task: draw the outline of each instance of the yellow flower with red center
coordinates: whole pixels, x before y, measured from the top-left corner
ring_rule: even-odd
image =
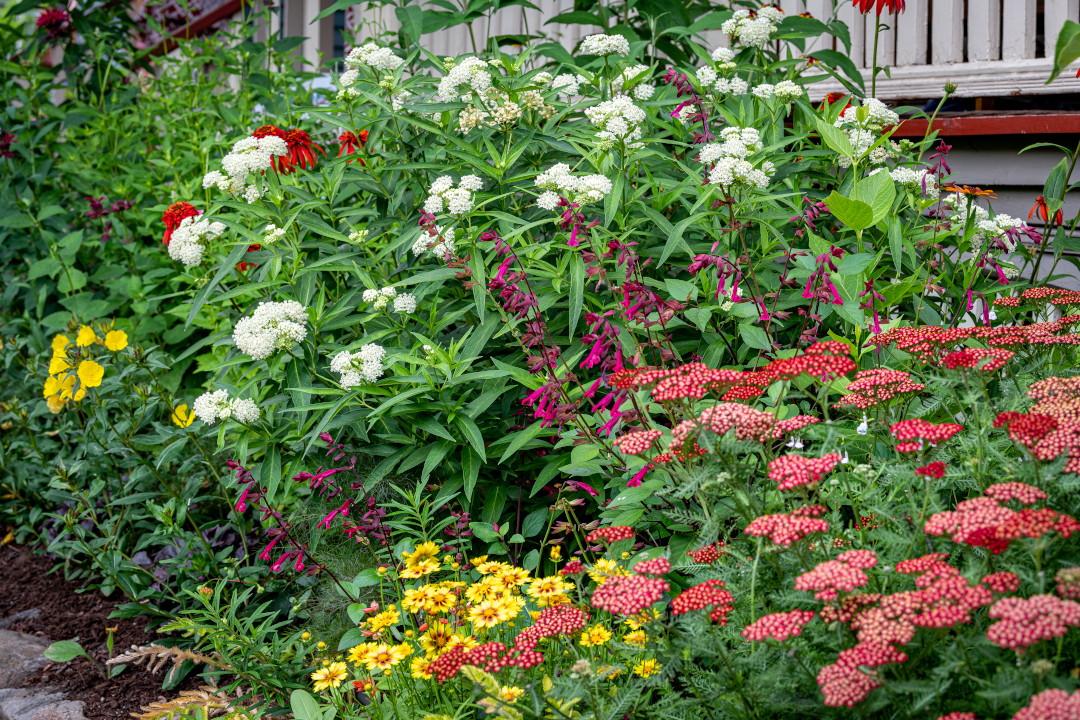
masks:
[[[367,654],[369,652],[377,646],[375,643],[365,642],[350,648],[347,657],[347,659],[355,665],[362,665]]]
[[[534,579],[530,584],[526,592],[529,596],[540,600],[549,599],[555,596],[564,595],[574,587],[573,583],[564,580],[561,576],[557,575]]]
[[[501,584],[496,577],[490,575],[484,577],[478,582],[473,584],[466,589],[465,594],[468,601],[473,602],[478,602],[500,596],[502,592]]]
[[[367,622],[367,629],[374,633],[378,633],[385,629],[397,624],[400,622],[400,614],[392,604],[388,610],[379,613],[370,618]]]
[[[511,703],[515,702],[524,695],[524,690],[515,686],[502,686],[499,693],[499,697],[506,702]]]
[[[430,600],[438,586],[428,584],[416,589],[409,589],[405,590],[402,602],[403,609],[407,612],[414,613],[427,610]]]
[[[475,569],[482,575],[486,575],[494,573],[505,567],[512,567],[500,561],[492,560],[488,560],[476,564]]]
[[[314,682],[314,689],[317,693],[329,688],[337,688],[347,678],[347,665],[343,662],[335,662],[311,674],[311,678]]]
[[[494,627],[507,621],[512,617],[510,605],[502,598],[491,600],[485,600],[468,608],[468,618],[477,628],[489,628]]]
[[[450,639],[446,647],[447,651],[456,647],[460,647],[465,650],[469,650],[475,647],[479,644],[477,638],[471,635],[463,635],[455,633]]]
[[[529,571],[522,568],[511,566],[507,566],[500,569],[495,573],[495,576],[505,588],[518,587],[529,581]]]
[[[437,571],[441,568],[437,559],[430,557],[427,557],[414,564],[409,565],[399,573],[400,577],[406,579],[416,579]]]
[[[627,569],[620,567],[615,560],[601,558],[595,562],[590,570],[588,571],[589,577],[599,585],[603,584],[607,578],[619,575],[628,575]]]
[[[414,565],[428,558],[435,558],[439,551],[439,547],[435,542],[428,541],[420,543],[412,553],[403,552],[402,556],[406,561],[407,565]]]
[[[655,658],[646,659],[634,666],[633,670],[634,674],[638,675],[643,678],[647,678],[654,673],[658,672],[662,669],[662,665],[657,662]]]
[[[588,628],[583,631],[580,639],[579,644],[585,647],[595,647],[600,646],[608,642],[612,637],[612,633],[601,625],[595,625],[592,627]]]
[[[413,651],[408,644],[392,645],[382,643],[370,650],[365,656],[363,661],[365,666],[370,670],[383,670],[385,675],[389,675],[393,667],[406,658]]]
[[[411,677],[418,679],[431,679],[432,675],[429,669],[431,661],[425,658],[416,657],[411,661],[410,665]]]
[[[648,637],[644,630],[634,630],[626,634],[623,638],[624,642],[630,645],[642,648],[644,648],[648,641]]]
[[[432,624],[425,633],[420,636],[419,641],[428,659],[432,659],[453,647],[454,638],[461,638],[459,634],[454,632],[448,622],[438,621]]]
[[[438,614],[447,612],[457,605],[457,598],[452,588],[443,587],[436,587],[432,591],[425,608],[426,611],[433,614]]]

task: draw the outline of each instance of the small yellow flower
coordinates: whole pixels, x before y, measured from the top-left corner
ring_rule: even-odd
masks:
[[[50,375],[57,375],[71,368],[72,364],[64,357],[55,357],[50,360],[49,371]]]
[[[400,622],[400,613],[395,609],[392,608],[386,611],[378,613],[367,621],[367,628],[373,633],[377,633]]]
[[[72,398],[76,381],[76,377],[71,374],[67,374],[61,381],[59,396],[61,400],[67,400]]]
[[[406,579],[416,579],[437,571],[441,568],[437,559],[432,557],[426,557],[415,563],[410,562],[405,569],[399,573],[399,577]]]
[[[410,662],[411,677],[418,679],[431,679],[432,675],[429,669],[431,661],[425,658],[416,657]]]
[[[506,566],[496,571],[495,576],[502,583],[504,587],[518,587],[529,581],[529,571],[513,566]]]
[[[585,647],[595,647],[603,645],[611,639],[612,633],[601,625],[596,625],[585,630],[580,639],[579,644]]]
[[[377,570],[377,574],[381,576],[381,575],[385,575],[387,572],[388,568],[384,567],[379,567]]]
[[[439,546],[435,542],[427,541],[418,545],[414,552],[410,553],[402,553],[402,556],[406,561],[408,565],[414,565],[428,558],[435,558],[439,550]]]
[[[317,649],[322,650],[326,648],[326,643],[323,641],[319,641],[317,644]]]
[[[306,631],[304,632],[303,632],[301,636],[301,640],[306,641],[310,639],[310,633]]]
[[[84,360],[79,364],[78,371],[78,375],[79,379],[84,386],[92,388],[100,385],[104,374],[104,368],[99,364],[92,360]]]
[[[117,352],[124,349],[128,343],[128,337],[126,332],[122,330],[112,330],[106,334],[105,341],[105,345],[110,351]]]
[[[385,644],[380,644],[367,653],[363,663],[369,670],[380,669],[387,675],[391,673],[391,668],[399,663],[412,652],[411,647],[406,644],[392,646]]]
[[[411,629],[407,629],[404,634],[406,638],[413,638],[415,635],[415,631]]]
[[[91,327],[85,325],[80,327],[77,336],[76,341],[77,347],[87,347],[98,341],[96,334]]]
[[[453,562],[453,556],[449,554],[445,554],[443,558],[443,562],[447,564],[449,564]]]
[[[628,551],[624,551],[621,555],[622,560],[623,559],[628,559],[630,558],[630,554]]]
[[[367,642],[351,647],[346,658],[355,665],[360,665],[364,663],[368,653],[378,646],[374,643]]]
[[[315,681],[313,689],[317,692],[330,688],[337,688],[347,678],[347,665],[343,662],[334,662],[328,666],[311,674],[311,679]]]
[[[71,343],[69,338],[62,334],[57,334],[52,341],[52,349],[54,357],[61,355],[65,352],[66,346]]]
[[[43,392],[43,396],[47,398],[59,394],[62,388],[62,382],[59,377],[51,376],[45,381]]]
[[[561,559],[561,545],[555,545],[551,547],[550,554],[550,560],[557,562]]]
[[[624,642],[630,645],[642,648],[644,648],[648,641],[648,637],[644,630],[639,629],[627,633],[623,638]]]
[[[634,674],[638,675],[643,678],[647,678],[651,675],[661,670],[662,666],[655,658],[649,658],[634,666],[633,670]]]
[[[500,561],[494,560],[490,560],[476,564],[476,569],[481,575],[485,575],[494,573],[505,567],[511,567]]]
[[[598,585],[602,585],[608,577],[628,574],[626,570],[618,565],[616,561],[604,558],[597,560],[588,572],[590,578],[594,580]]]
[[[454,562],[455,563],[451,563],[451,568],[456,571],[460,569],[460,563]]]
[[[518,699],[524,695],[524,690],[515,686],[502,686],[499,693],[499,697],[506,702],[513,703]]]
[[[174,424],[182,428],[188,427],[193,423],[196,418],[194,412],[189,412],[187,404],[180,404],[174,408],[171,419]]]
[[[55,415],[60,413],[65,405],[65,401],[61,399],[59,395],[53,395],[47,398],[47,406],[50,412]]]

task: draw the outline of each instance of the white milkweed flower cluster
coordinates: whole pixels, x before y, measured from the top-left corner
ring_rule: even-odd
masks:
[[[401,313],[410,313],[415,311],[417,304],[416,298],[411,294],[398,294],[395,288],[387,286],[380,289],[366,289],[362,295],[362,301],[373,304],[373,308],[380,311],[384,309],[393,301],[393,311]]]
[[[890,175],[894,181],[904,186],[907,191],[916,195],[924,195],[929,198],[938,199],[940,190],[934,175],[927,167],[917,170],[907,167],[898,167],[891,171]]]
[[[206,424],[211,425],[218,421],[233,418],[242,423],[250,423],[258,419],[260,415],[260,409],[252,399],[230,399],[227,390],[207,391],[195,400],[192,407],[193,413]]]
[[[460,64],[456,64],[449,68],[446,75],[441,79],[438,88],[438,96],[447,100],[460,100],[468,102],[471,98],[471,92],[484,93],[491,85],[491,76],[488,71],[489,65],[479,58],[471,56],[463,59]],[[468,86],[464,93],[459,90],[462,85]]]
[[[455,241],[455,235],[456,229],[452,228],[437,227],[431,230],[423,230],[411,249],[415,256],[419,256],[429,251],[443,262],[448,262],[455,257],[456,250]]]
[[[196,266],[202,263],[204,250],[209,240],[218,237],[225,231],[226,227],[223,223],[200,219],[196,216],[185,218],[173,233],[168,248],[169,257],[189,267]]]
[[[734,69],[736,65],[734,62],[735,53],[730,49],[725,47],[720,47],[713,51],[711,55],[712,60],[717,64],[719,69],[724,70]]]
[[[383,347],[369,343],[356,352],[342,351],[333,357],[330,364],[331,371],[339,373],[341,387],[346,388],[375,383],[384,374],[383,363],[386,353]]]
[[[353,48],[345,58],[345,64],[350,67],[357,67],[364,64],[377,72],[391,72],[397,69],[404,61],[395,55],[389,47],[381,47],[374,42],[368,42],[362,46]]]
[[[253,175],[257,178],[270,169],[275,157],[288,154],[288,147],[284,140],[271,134],[262,138],[246,137],[234,144],[230,152],[221,160],[224,173],[217,171],[212,171],[203,176],[203,188],[216,187],[235,196],[243,196],[247,202],[251,203],[261,197],[262,193],[257,179],[249,184],[249,177]]]
[[[695,75],[702,88],[707,88],[715,84],[718,78],[717,72],[710,67],[704,66],[696,71]]]
[[[749,10],[743,9],[735,11],[733,17],[722,24],[721,31],[730,37],[737,40],[744,45],[755,47],[763,47],[768,43],[772,34],[777,29],[776,24],[782,20],[784,14],[779,9],[772,7],[762,7],[757,12],[757,17],[751,17]]]
[[[616,95],[624,94],[623,85],[629,86],[635,77],[650,70],[649,66],[640,64],[625,69],[612,80],[612,92]],[[629,88],[629,92],[637,100],[643,102],[649,100],[655,92],[655,85],[647,82],[649,75],[645,75],[636,84]]]
[[[738,77],[733,77],[729,79],[725,78],[721,78],[715,81],[713,87],[714,92],[723,95],[730,95],[735,96],[747,94],[749,87],[748,82]]]
[[[864,156],[869,151],[867,158],[870,164],[881,164],[897,156],[901,148],[893,140],[880,144],[871,151],[870,148],[876,143],[883,128],[899,122],[899,116],[880,101],[874,98],[863,99],[862,108],[853,106],[846,109],[834,122],[835,127],[854,126],[847,129],[848,137],[857,158]],[[837,161],[841,167],[850,167],[851,161],[842,155]],[[865,120],[859,121],[860,110],[866,115]]]
[[[532,77],[532,83],[537,86],[544,87],[550,86],[554,78],[552,74],[546,71],[541,71]]]
[[[347,240],[354,245],[361,245],[366,242],[368,235],[368,231],[365,227],[365,229],[354,231],[349,234]]]
[[[537,200],[538,207],[553,211],[557,207],[560,197],[565,197],[569,202],[582,205],[601,201],[612,189],[612,181],[604,175],[597,174],[574,176],[567,163],[558,163],[535,178],[535,185],[547,191],[541,194]]]
[[[756,86],[752,89],[751,94],[762,99],[768,99],[773,97],[775,88],[773,84],[764,83]]]
[[[706,144],[700,151],[699,160],[707,165],[712,165],[708,177],[710,184],[717,184],[727,187],[740,184],[765,189],[775,169],[771,161],[763,161],[759,167],[745,158],[755,153],[760,152],[763,148],[758,131],[753,128],[728,127],[722,130],[720,138],[723,142]]]
[[[273,244],[284,238],[286,232],[284,228],[277,228],[275,224],[269,222],[264,229],[264,235],[262,241],[265,244]]]
[[[558,90],[558,94],[565,100],[569,100],[571,97],[580,95],[580,85],[589,82],[587,78],[579,74],[567,74],[557,75],[551,82],[551,88]]]
[[[636,142],[642,138],[641,124],[646,118],[646,112],[637,106],[626,96],[620,96],[586,109],[585,114],[594,127],[600,128],[596,138],[600,141],[600,147],[613,145],[615,141],[622,141],[630,148],[642,147],[644,143]]]
[[[297,302],[292,300],[281,302],[261,302],[250,317],[241,318],[234,327],[233,338],[240,351],[256,360],[265,359],[278,350],[287,350],[306,337],[306,308]]]
[[[784,80],[774,85],[766,83],[754,87],[752,91],[753,95],[762,99],[768,99],[774,97],[781,102],[785,103],[789,103],[803,96],[804,92],[804,88],[789,80]]]
[[[876,98],[867,98],[862,101],[862,107],[866,108],[867,118],[861,123],[858,118],[859,108],[853,106],[846,108],[834,123],[837,128],[847,124],[853,124],[865,129],[880,132],[884,127],[894,125],[899,122],[899,115],[890,109],[886,105]]]
[[[473,193],[482,188],[482,181],[478,176],[469,174],[462,177],[455,189],[453,179],[449,176],[441,176],[432,183],[424,205],[424,211],[433,215],[445,212],[454,215],[463,215],[471,211],[473,206]]]
[[[581,43],[579,50],[582,54],[589,55],[607,56],[615,54],[625,56],[629,54],[629,44],[626,38],[620,35],[595,34],[586,37]]]

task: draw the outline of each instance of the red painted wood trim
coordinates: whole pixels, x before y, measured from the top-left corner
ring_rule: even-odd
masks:
[[[942,137],[967,136],[1046,134],[1080,134],[1080,113],[1061,113],[1057,114],[1005,115],[993,115],[938,118],[933,122],[933,130],[937,130]],[[904,121],[892,137],[924,137],[927,129],[927,121],[922,119]]]
[[[175,32],[149,51],[150,55],[155,56],[167,53],[178,46],[178,40],[188,39],[200,35],[217,22],[240,11],[242,7],[242,0],[229,0]]]

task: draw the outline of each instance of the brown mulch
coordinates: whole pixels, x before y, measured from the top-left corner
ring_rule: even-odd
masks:
[[[107,619],[115,606],[127,601],[118,590],[108,599],[95,589],[79,594],[80,584],[64,580],[63,569],[47,574],[56,562],[32,553],[25,548],[7,546],[0,549],[0,621],[26,609],[38,608],[42,611],[36,618],[16,621],[5,628],[41,637],[51,641],[77,639],[87,652],[103,663],[107,658],[106,627],[115,627],[114,654],[118,654],[134,645],[145,645],[160,639],[151,631],[147,632],[148,618]],[[155,675],[139,666],[130,665],[117,677],[105,681],[86,658],[78,658],[66,664],[49,664],[39,674],[26,682],[24,686],[49,686],[63,690],[68,700],[82,700],[85,704],[84,713],[88,720],[101,720],[125,717],[150,703],[174,697],[180,690],[197,688],[201,684],[197,675],[190,675],[176,689],[166,692],[161,689],[164,671]]]

